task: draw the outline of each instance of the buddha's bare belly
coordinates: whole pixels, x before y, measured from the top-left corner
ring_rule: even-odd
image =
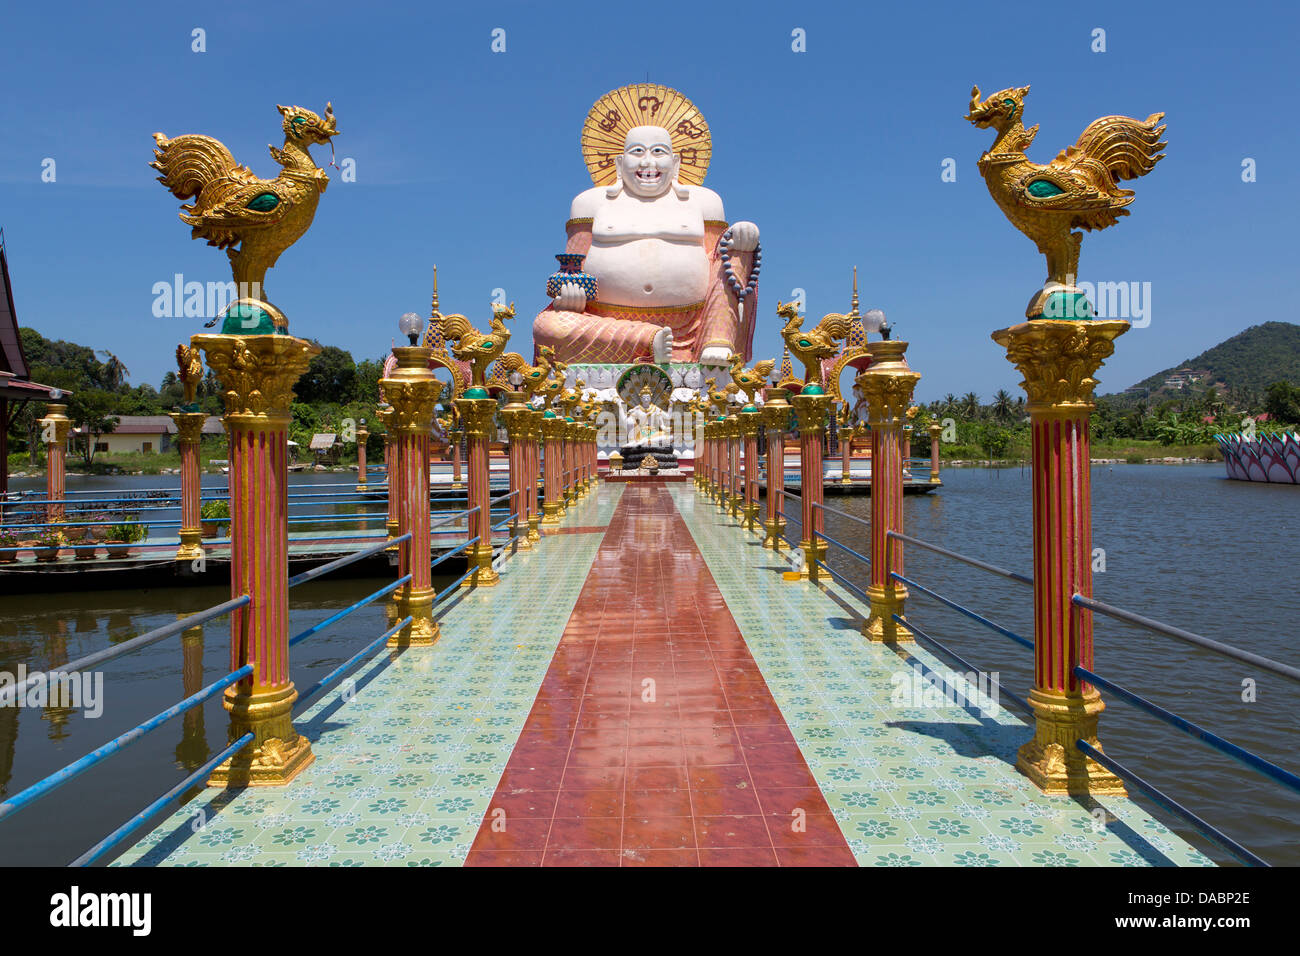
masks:
[[[698,239],[687,242],[676,242],[658,238],[642,238],[602,243],[597,235],[583,264],[584,270],[597,278],[599,301],[603,304],[652,307],[686,306],[701,302],[706,296],[708,288],[708,258]]]

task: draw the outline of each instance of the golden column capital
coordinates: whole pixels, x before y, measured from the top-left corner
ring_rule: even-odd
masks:
[[[1098,382],[1093,376],[1114,350],[1114,340],[1131,327],[1125,320],[1069,320],[1033,319],[992,333],[993,340],[1006,349],[1008,358],[1024,376],[1022,383],[1028,398],[1028,409],[1031,415],[1062,414],[1067,415],[1090,411],[1094,408],[1093,391]]]
[[[737,430],[740,436],[746,438],[759,436],[763,429],[763,423],[761,414],[756,406],[748,406],[738,414]]]
[[[201,412],[192,412],[177,411],[169,413],[169,416],[177,426],[177,443],[181,445],[198,445],[201,440],[202,428],[206,421],[207,415]]]
[[[306,340],[286,335],[264,335],[200,334],[191,337],[191,346],[203,350],[208,365],[222,384],[227,424],[238,428],[250,428],[272,423],[280,424],[289,422],[293,386],[307,368],[312,357],[322,351],[320,346]]]
[[[818,391],[810,394],[805,390],[791,399],[797,418],[797,424],[801,435],[820,435],[825,431],[827,416],[834,401],[831,395]]]
[[[908,343],[904,341],[884,340],[869,343],[866,347],[872,358],[870,366],[855,378],[855,385],[859,387],[868,405],[868,422],[871,427],[894,424],[902,425],[911,406],[914,387],[922,376],[908,366],[905,355]]]
[[[494,421],[498,406],[496,401],[485,393],[481,396],[474,395],[475,391],[484,391],[470,388],[461,397],[456,399],[455,404],[459,413],[464,434],[470,439],[491,439]]]
[[[66,415],[67,405],[60,403],[48,403],[45,416],[39,422],[44,433],[48,438],[47,443],[53,443],[61,445],[67,440],[71,424],[70,420]]]
[[[396,346],[392,350],[398,364],[391,376],[380,381],[383,394],[391,406],[378,412],[388,432],[394,435],[432,435],[434,407],[442,387],[428,366],[432,350],[423,346]]]

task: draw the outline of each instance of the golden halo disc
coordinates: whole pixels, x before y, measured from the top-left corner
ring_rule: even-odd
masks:
[[[711,157],[711,137],[707,123],[693,103],[678,91],[658,84],[639,83],[612,90],[595,102],[585,121],[581,136],[582,156],[596,186],[614,185],[617,177],[615,159],[623,153],[627,131],[638,126],[658,126],[668,130],[674,153],[681,157],[678,180],[689,185],[702,185]]]

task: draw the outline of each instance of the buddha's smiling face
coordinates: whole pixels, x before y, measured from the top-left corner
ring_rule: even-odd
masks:
[[[617,161],[622,183],[627,191],[642,198],[655,198],[667,192],[677,175],[680,158],[673,154],[670,136],[665,128],[644,126],[629,130],[625,139],[625,149]]]

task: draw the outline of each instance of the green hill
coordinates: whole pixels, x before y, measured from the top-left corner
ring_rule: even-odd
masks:
[[[1260,393],[1272,382],[1285,380],[1300,386],[1300,325],[1276,320],[1251,327],[1198,355],[1144,379],[1125,393],[1127,398],[1139,389],[1146,389],[1151,397],[1171,397],[1182,393],[1181,381],[1196,389],[1220,382],[1227,390]]]

